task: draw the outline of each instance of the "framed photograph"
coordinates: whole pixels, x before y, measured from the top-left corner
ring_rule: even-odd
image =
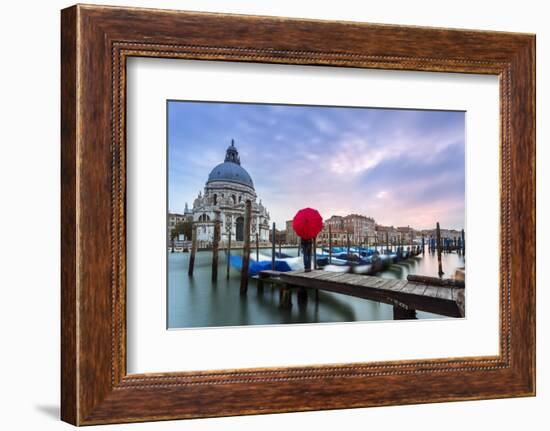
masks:
[[[526,396],[535,395],[535,35],[81,5],[62,10],[62,185],[62,420],[83,425]]]

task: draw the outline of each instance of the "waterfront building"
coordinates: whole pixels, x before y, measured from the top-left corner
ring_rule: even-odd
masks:
[[[353,233],[346,230],[344,226],[344,217],[337,215],[333,215],[324,221],[323,228],[318,237],[318,243],[329,245],[329,227],[333,246],[337,246],[347,244],[348,237],[351,243],[352,239],[349,235],[353,236]]]
[[[376,234],[377,240],[380,245],[384,245],[386,242],[386,233],[390,244],[397,244],[399,236],[397,229],[393,226],[387,226],[376,224]]]
[[[333,228],[332,226],[330,227],[331,231],[330,234],[333,246],[347,246],[348,238],[351,245],[356,245],[355,239],[354,235],[341,228]],[[317,244],[328,246],[329,242],[329,226],[325,224],[322,230],[319,234],[317,238]]]
[[[354,238],[354,241],[362,244],[367,242],[369,239],[369,237],[374,238],[376,230],[375,229],[376,224],[373,218],[357,214],[351,214],[343,217],[343,226],[344,230],[352,234]]]
[[[231,145],[227,148],[224,161],[213,168],[208,177],[203,191],[199,193],[193,204],[191,212],[193,221],[198,222],[197,237],[198,241],[211,241],[213,237],[214,226],[212,222],[219,221],[221,225],[221,241],[226,241],[231,231],[232,242],[237,243],[244,241],[244,227],[245,205],[246,201],[250,200],[252,204],[251,233],[251,239],[254,240],[258,232],[260,242],[269,242],[270,229],[269,224],[270,217],[269,213],[262,203],[261,198],[257,203],[257,197],[251,176],[241,165],[239,153],[232,140]]]
[[[286,240],[287,234],[285,230],[277,230],[276,228],[275,237],[275,243],[278,244],[285,244]],[[271,229],[269,236],[269,241],[273,242],[272,234],[272,230]]]
[[[331,227],[332,231],[344,231],[344,218],[341,216],[336,215],[332,215],[332,216],[324,221],[324,228],[328,229],[329,225]]]
[[[292,226],[292,220],[288,220],[287,222],[286,220],[286,236],[285,240],[286,244],[292,245],[296,245],[300,243],[299,238],[294,230]]]
[[[187,202],[185,205],[185,210],[183,214],[179,213],[168,213],[167,226],[167,237],[170,242],[171,240],[172,231],[178,223],[187,222],[192,221],[192,214],[188,207]],[[192,238],[185,238],[182,240],[189,240]]]
[[[446,239],[452,241],[457,241],[461,240],[462,236],[462,231],[460,230],[454,229],[440,228],[440,232],[442,244]],[[436,229],[424,229],[419,232],[419,236],[424,235],[427,242],[431,238],[436,239]]]
[[[415,241],[417,234],[417,233],[413,228],[409,226],[404,226],[406,227],[397,227],[397,231],[400,239],[406,244],[411,244]]]
[[[374,241],[376,233],[376,223],[373,218],[358,214],[350,214],[345,216],[334,215],[324,221],[324,226],[323,230],[320,234],[320,240],[324,242],[328,242],[328,231],[330,226],[332,236],[333,244],[347,245],[348,237],[351,244],[355,245],[372,244]]]
[[[175,228],[176,224],[185,221],[185,216],[184,214],[174,213],[169,213],[168,216],[168,233],[170,234],[171,230]]]
[[[420,237],[424,236],[426,240],[431,237],[434,236],[435,236],[435,229],[423,229],[419,231],[419,235]]]

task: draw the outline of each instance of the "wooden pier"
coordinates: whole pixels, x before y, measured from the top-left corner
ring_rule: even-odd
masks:
[[[316,270],[310,272],[298,271],[285,272],[271,271],[262,271],[259,276],[262,284],[270,279],[279,284],[281,288],[288,292],[293,287],[327,291],[361,298],[389,304],[394,307],[394,319],[406,319],[415,318],[416,311],[423,311],[450,317],[464,317],[464,287],[445,284],[438,286],[415,281],[391,279],[372,276]],[[289,299],[280,305],[290,306]]]

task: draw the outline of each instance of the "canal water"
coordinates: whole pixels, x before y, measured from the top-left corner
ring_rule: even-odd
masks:
[[[224,252],[220,250],[218,280],[214,285],[211,281],[211,269],[212,253],[208,251],[198,251],[196,257],[193,277],[188,276],[189,253],[168,253],[168,328],[173,329],[178,328],[290,324],[393,320],[393,309],[390,305],[334,293],[319,291],[319,303],[316,303],[313,292],[309,292],[309,299],[306,304],[299,304],[295,293],[293,293],[291,309],[286,310],[279,307],[279,289],[266,285],[262,292],[258,292],[255,280],[250,280],[247,295],[240,295],[240,271],[231,267],[229,280],[226,276],[227,260]],[[438,268],[437,253],[427,253],[391,265],[388,269],[376,275],[382,277],[396,279],[405,279],[409,273],[437,277]],[[443,253],[442,258],[444,277],[453,277],[456,268],[464,266],[464,257],[455,253]],[[416,316],[420,319],[442,318],[442,316],[419,311]],[[298,250],[285,248],[284,253],[293,256],[297,255]],[[261,255],[271,256],[271,249],[261,249]],[[232,250],[233,255],[240,253],[236,250]]]

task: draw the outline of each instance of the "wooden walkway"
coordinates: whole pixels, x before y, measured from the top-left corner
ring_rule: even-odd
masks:
[[[389,304],[394,306],[394,316],[410,310],[414,315],[414,310],[418,310],[451,317],[464,317],[464,288],[449,286],[435,286],[413,281],[390,279],[372,276],[314,270],[310,272],[298,271],[285,272],[269,271],[261,271],[260,278],[264,280],[274,279],[287,285],[327,291],[361,298]]]

